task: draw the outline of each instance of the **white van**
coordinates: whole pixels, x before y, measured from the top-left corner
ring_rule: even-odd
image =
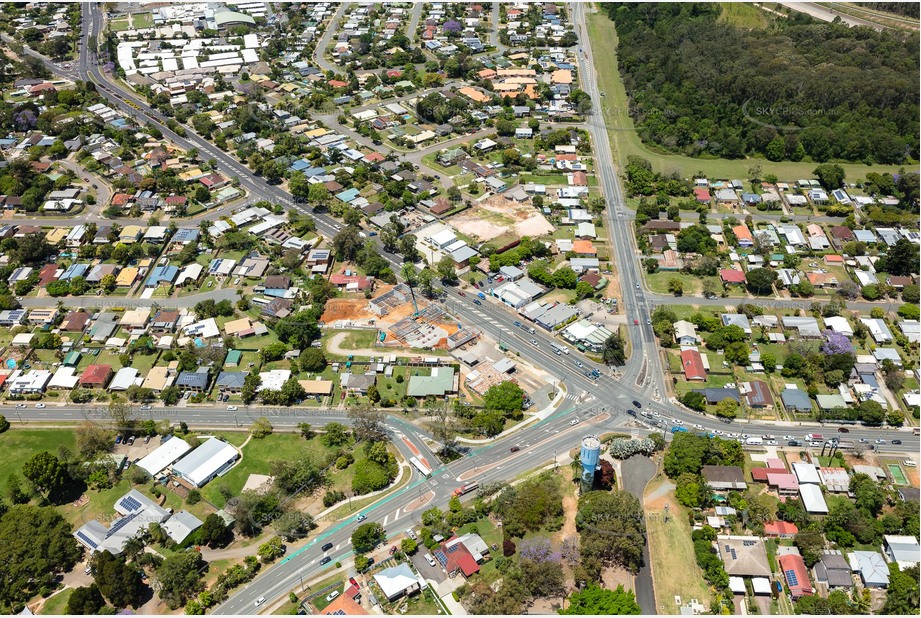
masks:
[[[428,562],[430,566],[435,567],[436,563],[434,559],[431,555],[432,554],[425,554],[425,558],[427,562]]]

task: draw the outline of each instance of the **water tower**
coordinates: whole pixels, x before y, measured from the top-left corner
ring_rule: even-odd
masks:
[[[580,460],[582,466],[581,487],[582,491],[586,491],[590,490],[594,479],[594,475],[599,463],[601,448],[601,444],[600,440],[597,436],[591,435],[583,438],[581,443]]]

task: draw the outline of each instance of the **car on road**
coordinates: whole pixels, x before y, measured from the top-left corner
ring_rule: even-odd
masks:
[[[328,542],[323,545],[322,544],[321,550],[324,552],[328,551],[328,550],[333,548],[334,546],[332,542]]]
[[[674,424],[678,425],[682,425],[683,423],[684,422],[679,419],[675,418],[673,420]]]
[[[633,321],[634,325],[639,325],[639,321],[638,319],[634,319]]]
[[[519,446],[514,446],[510,448],[510,452],[513,453],[521,451]]]
[[[636,283],[635,285],[636,289],[640,289],[640,287],[641,287],[639,283]]]
[[[359,523],[366,520],[367,519],[366,515],[362,514],[359,514],[356,519],[356,522],[360,522]]]
[[[575,366],[579,367],[577,368],[582,368],[583,366],[582,362],[580,361],[575,361]]]
[[[647,325],[651,325],[651,319],[647,318],[647,322],[646,320]]]
[[[319,561],[319,565],[323,565],[327,564],[332,561],[332,558],[328,556],[323,556]]]
[[[861,438],[857,441],[860,443],[868,443],[869,441],[869,439],[865,438]]]
[[[790,435],[787,435],[783,436],[784,441],[785,440],[791,440],[795,439],[794,436]]]
[[[238,407],[234,405],[232,405],[227,407],[227,411],[237,411],[238,409]]]
[[[579,419],[574,419],[570,421],[570,425],[573,426],[577,425],[579,423]]]
[[[885,439],[879,438],[875,440],[875,444],[883,445],[888,443],[887,442]]]
[[[20,408],[20,409],[28,407],[25,404],[21,403],[16,405],[16,408]]]
[[[800,443],[796,440],[789,440],[787,443],[788,446],[800,446]]]
[[[535,346],[537,346],[539,345],[537,340],[532,338],[530,341],[531,344]]]
[[[330,602],[336,598],[340,595],[340,591],[336,590],[334,590],[325,597],[326,601]]]
[[[482,302],[478,299],[474,299],[473,302],[476,305],[482,305]]]
[[[417,535],[415,533],[412,529],[408,529],[406,532],[407,535],[410,539],[415,540],[417,539]]]
[[[839,427],[837,430],[838,433],[849,433],[849,429],[844,427]]]
[[[143,405],[145,406],[141,406],[139,409],[143,411],[148,411],[152,409],[152,406],[148,405]]]
[[[894,445],[901,445],[902,443],[903,442],[899,439],[894,439],[890,442]]]
[[[40,409],[44,409],[46,406],[46,404],[42,403],[38,403],[40,404],[36,404],[36,408]]]
[[[458,291],[459,296],[465,297],[466,296],[465,292],[461,291]]]
[[[255,600],[255,606],[258,607],[262,605],[266,602],[266,596],[262,596]]]
[[[721,430],[717,430],[719,429],[713,431],[717,435],[722,435],[725,433]]]
[[[771,446],[775,446],[778,445],[778,444],[777,440],[768,440],[764,443]]]
[[[634,406],[638,408],[642,408],[642,406],[640,402],[636,400],[633,400],[632,402]]]
[[[698,424],[694,424],[694,428],[699,430],[703,430],[704,428],[702,425]]]

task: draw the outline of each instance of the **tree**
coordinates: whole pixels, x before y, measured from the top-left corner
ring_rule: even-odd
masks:
[[[387,431],[385,426],[386,414],[382,411],[367,407],[357,407],[348,410],[348,416],[352,422],[353,433],[357,441],[372,443],[383,441],[387,439]]]
[[[104,551],[93,554],[93,572],[95,581],[102,595],[117,608],[128,607],[136,608],[143,604],[146,587],[141,578],[141,573],[136,567],[128,565],[124,557],[116,557],[108,551]]]
[[[112,433],[101,424],[87,419],[79,424],[75,431],[77,449],[82,459],[88,461],[100,453],[104,453],[110,451],[113,445],[112,438]]]
[[[825,540],[821,533],[816,531],[807,529],[796,534],[794,538],[794,544],[799,550],[807,567],[811,568],[821,559],[825,548]]]
[[[760,295],[770,294],[774,282],[777,278],[777,274],[773,269],[761,268],[756,268],[748,271],[746,275],[747,286],[752,293]]]
[[[436,271],[442,282],[448,285],[456,284],[458,280],[457,268],[453,260],[448,256],[444,256],[436,265]]]
[[[69,615],[97,615],[106,604],[96,584],[94,583],[89,586],[75,588],[69,598],[66,606],[65,613]]]
[[[408,538],[401,540],[401,550],[404,554],[411,555],[417,551],[417,543],[415,540]]]
[[[813,173],[823,187],[829,191],[841,188],[843,182],[845,177],[845,172],[842,166],[835,164],[826,163],[818,166]]]
[[[576,519],[577,528],[581,534],[580,551],[583,567],[595,578],[600,577],[600,569],[605,566],[616,565],[635,573],[642,564],[645,544],[645,526],[641,504],[637,498],[624,491],[605,492],[593,491],[581,496]]]
[[[253,438],[259,439],[267,437],[273,433],[273,426],[267,417],[261,416],[253,422],[250,428],[250,433]]]
[[[894,275],[907,276],[918,272],[919,258],[919,247],[914,243],[904,238],[900,238],[895,245],[888,249],[886,255],[877,262],[876,270],[888,273]]]
[[[855,497],[855,503],[858,508],[866,510],[875,517],[879,514],[885,502],[885,494],[879,486],[876,481],[866,474],[860,473],[853,474],[849,481],[849,490]]]
[[[486,410],[495,410],[503,412],[508,416],[513,417],[520,414],[523,409],[524,398],[525,394],[523,390],[517,383],[510,381],[505,381],[490,387],[484,394],[484,406]]]
[[[309,515],[300,511],[293,510],[284,513],[276,519],[273,525],[278,535],[288,541],[293,541],[299,538],[305,537],[309,531],[315,526],[313,518]]]
[[[309,348],[302,351],[299,358],[300,369],[304,372],[315,373],[323,372],[327,365],[327,360],[322,350],[318,348]]]
[[[354,259],[362,245],[362,240],[359,234],[358,228],[354,226],[347,226],[334,237],[332,241],[332,247],[337,259],[341,261],[350,261]]]
[[[732,397],[728,397],[720,401],[716,406],[715,413],[717,417],[732,419],[736,418],[738,409],[738,403]]]
[[[203,590],[202,575],[201,571],[206,565],[199,552],[192,550],[186,550],[167,556],[156,570],[156,575],[159,586],[159,596],[167,605],[171,609],[177,609]]]
[[[37,490],[48,495],[63,487],[68,480],[66,466],[58,458],[47,451],[43,451],[35,455],[25,462],[22,469],[23,476],[35,486]]]
[[[322,440],[325,445],[329,447],[333,447],[340,446],[348,442],[350,439],[347,428],[339,423],[331,422],[324,425]]]
[[[246,375],[243,386],[241,390],[241,397],[243,402],[248,405],[255,399],[258,387],[261,385],[261,378],[257,372],[253,371]]]
[[[367,553],[386,540],[386,535],[381,524],[374,522],[371,522],[362,524],[356,528],[351,537],[352,547],[356,553]]]
[[[209,547],[220,547],[227,544],[232,536],[229,528],[221,517],[214,513],[210,513],[206,518],[198,531],[198,538],[200,543]]]
[[[703,411],[706,409],[706,398],[702,393],[694,391],[689,391],[680,397],[680,402],[692,410]]]
[[[626,343],[619,328],[618,331],[610,335],[604,342],[602,349],[602,358],[605,364],[612,365],[625,365],[626,357],[625,349]]]
[[[0,610],[10,614],[14,607],[19,607],[44,588],[53,589],[56,576],[72,569],[82,554],[82,549],[73,537],[71,525],[53,507],[39,507],[32,505],[14,505],[0,516],[0,562],[3,566],[3,575],[0,579]]]
[[[181,397],[181,391],[175,386],[170,386],[163,390],[160,395],[161,401],[167,406],[173,406],[178,402]]]
[[[558,612],[563,615],[640,615],[642,611],[632,591],[626,591],[621,584],[614,590],[604,589],[595,584],[591,583],[584,589],[571,595],[569,599],[569,607]]]
[[[917,564],[905,570],[900,570],[898,563],[892,563],[888,564],[889,572],[889,584],[887,588],[887,597],[881,613],[888,615],[917,615],[919,608],[919,568]]]
[[[264,563],[268,563],[273,561],[282,556],[284,552],[281,538],[277,536],[260,545],[257,553],[260,560]]]
[[[683,283],[681,279],[675,278],[671,278],[668,282],[668,291],[676,296],[683,296]]]

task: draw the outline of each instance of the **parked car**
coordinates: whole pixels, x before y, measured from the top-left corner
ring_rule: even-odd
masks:
[[[391,555],[391,556],[396,553],[398,549],[397,546],[393,545],[389,550],[389,555]]]
[[[432,554],[425,554],[425,559],[428,563],[430,566],[435,567],[436,563],[434,559],[431,555]]]
[[[336,598],[340,595],[340,591],[336,590],[334,590],[325,597],[326,601],[330,602]]]
[[[415,540],[417,539],[417,535],[415,533],[412,529],[408,529],[406,532],[407,535],[410,539]]]
[[[635,407],[638,408],[642,408],[642,406],[640,402],[636,400],[633,400],[632,402]]]
[[[151,437],[152,436],[149,435],[145,436],[144,443],[145,445],[149,443],[151,439]]]

